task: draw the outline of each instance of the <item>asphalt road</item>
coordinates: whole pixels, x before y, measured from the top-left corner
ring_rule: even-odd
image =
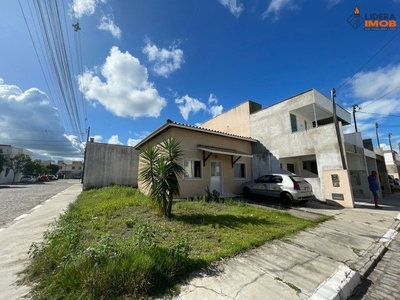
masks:
[[[59,180],[45,183],[25,184],[3,185],[0,186],[0,228],[8,227],[8,224],[12,223],[14,219],[28,212],[33,208],[72,185],[79,182],[79,180]]]

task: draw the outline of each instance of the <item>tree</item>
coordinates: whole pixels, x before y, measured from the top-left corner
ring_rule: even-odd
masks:
[[[158,144],[148,145],[147,146],[140,155],[141,160],[144,166],[140,171],[140,179],[144,182],[145,188],[149,190],[149,195],[157,204],[164,216],[171,217],[172,211],[173,198],[180,195],[180,190],[178,178],[182,176],[184,172],[183,167],[177,163],[178,159],[184,154],[180,143],[176,138],[171,137]]]
[[[0,174],[3,170],[4,172],[5,167],[7,167],[9,162],[8,157],[3,154],[3,151],[0,147]]]
[[[49,174],[56,175],[60,168],[58,165],[52,164],[50,164],[46,166],[47,169]]]
[[[22,172],[26,164],[31,161],[31,159],[28,155],[24,154],[18,154],[16,155],[10,159],[9,164],[9,168],[14,171],[13,179],[12,183],[14,183],[17,173]]]
[[[41,174],[47,173],[45,167],[38,162],[36,161],[29,161],[24,165],[23,170],[23,174],[26,175],[35,175],[37,176]]]

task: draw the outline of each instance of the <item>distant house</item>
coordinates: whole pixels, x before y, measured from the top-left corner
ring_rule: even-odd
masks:
[[[180,141],[183,149],[184,154],[180,163],[185,172],[184,177],[179,179],[181,191],[181,197],[185,198],[189,197],[202,196],[206,194],[205,189],[218,191],[222,195],[232,195],[241,193],[241,184],[246,181],[251,180],[252,176],[251,149],[256,140],[251,138],[208,129],[173,122],[168,120],[165,124],[152,133],[135,146],[135,149],[141,150],[148,144],[160,143],[169,137],[174,137]],[[139,179],[139,189],[143,190],[143,183]],[[139,172],[143,166],[139,159]]]
[[[76,178],[80,179],[82,175],[83,169],[83,162],[79,161],[65,162],[61,160],[60,160],[56,163],[59,167],[59,169],[57,173],[58,177],[62,179],[71,179]]]

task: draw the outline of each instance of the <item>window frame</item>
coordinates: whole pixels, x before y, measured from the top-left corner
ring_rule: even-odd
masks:
[[[242,180],[247,179],[247,164],[244,162],[236,162],[233,166],[233,176],[234,180]],[[244,172],[244,176],[242,177],[236,177],[235,166],[238,165],[244,166],[240,168],[241,169],[239,170]]]
[[[184,176],[183,177],[184,180],[201,180],[203,179],[203,175],[204,169],[202,165],[202,159],[194,158],[184,158],[183,161]],[[193,163],[193,171],[194,175],[193,177],[190,177],[186,175],[187,173],[185,168],[185,164],[186,162],[190,162]],[[200,176],[198,177],[195,176],[196,175],[195,162],[198,162],[199,164]]]

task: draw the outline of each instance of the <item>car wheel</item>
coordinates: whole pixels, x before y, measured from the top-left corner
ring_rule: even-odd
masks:
[[[288,204],[292,205],[293,203],[293,198],[291,194],[286,192],[281,194],[281,199],[284,204]]]
[[[252,194],[250,189],[247,187],[246,186],[243,190],[243,194],[244,198],[250,199],[252,198]]]

